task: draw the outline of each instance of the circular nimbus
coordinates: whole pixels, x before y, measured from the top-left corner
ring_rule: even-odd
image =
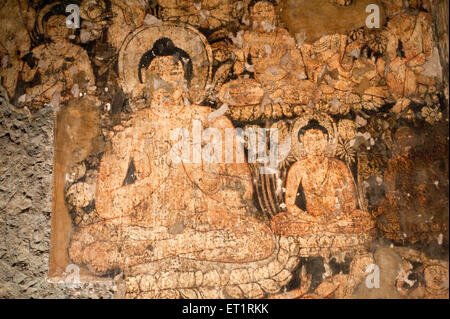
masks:
[[[307,113],[298,118],[294,123],[292,127],[291,134],[291,153],[295,158],[299,159],[305,157],[304,148],[299,140],[298,136],[299,132],[302,127],[306,126],[311,119],[316,119],[318,123],[327,129],[329,136],[329,141],[327,149],[327,156],[333,157],[335,154],[337,139],[337,130],[336,125],[332,118],[328,115],[323,113]]]
[[[212,51],[205,37],[192,27],[185,25],[162,24],[164,25],[143,26],[127,36],[120,50],[118,64],[120,82],[124,92],[129,94],[133,98],[141,97],[144,86],[139,80],[138,72],[140,59],[146,52],[152,49],[155,42],[162,38],[167,38],[173,41],[175,46],[185,51],[189,56],[192,62],[193,68],[193,75],[189,89],[189,96],[192,103],[197,104],[201,103],[206,96],[211,81],[212,67]]]

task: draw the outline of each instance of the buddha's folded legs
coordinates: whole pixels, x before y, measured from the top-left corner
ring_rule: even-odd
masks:
[[[371,231],[374,227],[375,222],[374,222],[369,214],[359,210],[355,210],[350,214],[332,217],[328,216],[321,216],[315,221],[308,221],[297,219],[296,216],[287,212],[278,214],[273,218],[271,223],[272,229],[276,234],[287,236],[303,236],[322,233],[351,234],[365,233]]]
[[[74,234],[69,249],[69,256],[75,263],[85,265],[96,273],[104,273],[110,270],[118,268],[122,269],[132,266],[178,256],[188,258],[208,261],[241,263],[263,259],[270,255],[273,249],[273,234],[267,226],[255,220],[242,216],[215,212],[206,214],[205,223],[195,226],[185,226],[181,224],[175,229],[162,226],[146,227],[127,224],[121,224],[116,221],[96,223],[83,228]]]
[[[310,221],[297,220],[291,213],[287,212],[283,212],[278,214],[274,216],[271,222],[271,227],[274,233],[284,236],[300,236],[305,235],[311,233],[311,227],[318,224]]]

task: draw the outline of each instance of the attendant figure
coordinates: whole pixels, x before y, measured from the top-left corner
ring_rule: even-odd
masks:
[[[250,6],[250,29],[245,31],[242,36],[242,44],[237,44],[234,52],[236,56],[235,73],[241,74],[245,71],[253,73],[255,80],[241,76],[238,80],[232,81],[221,89],[227,91],[233,98],[233,89],[235,81],[239,82],[237,89],[245,87],[247,92],[263,90],[266,99],[276,103],[284,102],[290,104],[307,104],[313,101],[317,92],[314,82],[308,79],[300,50],[297,49],[295,40],[286,29],[277,26],[277,18],[274,5],[271,1],[251,1]],[[225,91],[220,95],[227,96]]]

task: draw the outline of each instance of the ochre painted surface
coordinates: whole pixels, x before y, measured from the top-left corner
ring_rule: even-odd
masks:
[[[438,298],[448,297],[448,114],[441,62],[446,59],[439,52],[430,1],[375,1],[381,7],[380,29],[365,28],[366,6],[374,1],[359,0],[275,1],[162,1],[148,3],[112,0],[110,6],[101,1],[80,1],[81,28],[76,32],[66,26],[65,3],[32,4],[22,0],[18,9],[8,1],[0,9],[6,23],[1,32],[2,104],[17,113],[34,115],[51,106],[55,115],[53,177],[49,279],[55,282],[67,280],[67,266],[77,267],[82,282],[101,281],[111,277],[123,282],[115,297],[138,298]],[[361,284],[372,264],[378,265],[382,279],[376,293]],[[30,17],[30,23],[6,18],[16,12]],[[274,132],[276,151],[268,138]],[[16,30],[24,40],[12,35]]]

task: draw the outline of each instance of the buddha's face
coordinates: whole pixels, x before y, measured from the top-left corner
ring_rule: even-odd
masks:
[[[438,265],[433,265],[425,268],[424,273],[424,277],[426,284],[427,287],[433,290],[443,290],[448,288],[449,273],[448,269]],[[447,282],[447,287],[445,287],[445,282]]]
[[[184,75],[184,70],[181,61],[176,62],[172,56],[165,56],[161,57],[156,57],[151,63],[146,71],[142,75],[147,92],[153,97],[161,101],[165,101],[173,103],[181,98],[183,92],[185,80]]]
[[[267,1],[263,1],[256,3],[250,10],[250,15],[251,21],[253,25],[258,27],[259,29],[262,25],[262,22],[269,23],[274,26],[276,22],[276,13],[273,4]]]
[[[327,135],[320,130],[316,129],[310,129],[305,132],[304,135],[300,136],[301,143],[302,143],[306,152],[307,156],[324,156],[327,147],[328,141]]]
[[[66,25],[66,17],[62,15],[53,15],[55,16],[51,16],[45,24],[44,30],[46,35],[54,42],[59,41],[64,39],[68,39],[68,37],[71,33],[71,29],[69,29]]]

